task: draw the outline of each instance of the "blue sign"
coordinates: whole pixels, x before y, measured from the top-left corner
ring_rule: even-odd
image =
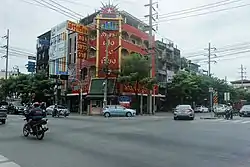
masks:
[[[101,29],[104,30],[116,31],[119,30],[119,23],[116,21],[107,21],[101,24]]]
[[[28,61],[27,68],[29,73],[30,72],[35,72],[36,67],[36,63],[32,61]]]
[[[120,96],[118,99],[119,102],[131,102],[131,97],[127,96]]]
[[[59,70],[58,75],[68,75],[68,72],[66,71],[60,71]]]
[[[39,44],[45,46],[49,46],[50,45],[50,41],[45,39],[39,39]]]

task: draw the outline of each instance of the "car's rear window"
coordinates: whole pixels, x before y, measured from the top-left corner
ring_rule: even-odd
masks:
[[[175,108],[177,109],[190,109],[192,107],[188,105],[180,105]]]

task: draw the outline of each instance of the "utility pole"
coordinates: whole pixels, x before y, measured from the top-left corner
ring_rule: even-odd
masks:
[[[241,88],[244,88],[244,79],[246,79],[246,69],[241,63],[240,72],[241,84]]]
[[[204,50],[208,50],[208,76],[212,77],[211,76],[211,64],[212,62],[216,63],[216,61],[212,60],[211,59],[211,50],[214,50],[215,52],[216,48],[215,47],[211,47],[211,43],[209,43],[208,48],[207,48]]]
[[[103,103],[103,107],[106,108],[107,104],[107,99],[108,83],[108,71],[109,73],[108,67],[109,63],[108,56],[109,43],[109,39],[108,34],[106,34],[105,39],[105,53],[106,51],[105,58],[105,68],[104,66],[105,74],[105,80],[103,84],[104,84],[104,96]]]
[[[211,58],[211,50],[214,50],[215,52],[216,48],[215,47],[211,47],[211,43],[209,43],[208,48],[204,49],[207,50],[208,50],[208,76],[211,77],[211,62],[215,62],[216,64],[216,61],[212,61]],[[209,93],[210,99],[209,97],[210,101],[209,99],[210,103],[210,111],[212,115],[213,113],[213,103],[214,105],[213,100],[213,95],[214,91],[212,87],[209,88]]]
[[[156,9],[155,8],[155,4],[157,9],[158,7],[158,2],[153,2],[153,0],[149,0],[149,4],[146,4],[145,7],[149,7],[149,15],[144,16],[149,18],[149,44],[151,63],[155,63],[156,62],[152,62],[152,58],[153,54],[152,51],[154,46],[153,45],[153,31],[154,29],[153,20],[155,23],[157,18],[158,20],[158,13]],[[152,90],[150,91],[149,100],[149,113],[152,114],[150,113],[154,114],[156,109],[155,102],[156,98],[155,100],[155,89],[154,91],[154,95],[153,97],[154,99],[152,99]],[[150,75],[151,79],[153,77],[152,74],[152,68],[150,71]],[[152,103],[154,100],[154,109]],[[156,14],[156,18],[154,17]]]
[[[5,36],[2,37],[6,39],[6,45],[5,46],[1,46],[6,49],[6,55],[4,56],[6,59],[5,75],[5,79],[9,78],[8,77],[8,67],[9,53],[9,30],[8,28],[7,33]]]

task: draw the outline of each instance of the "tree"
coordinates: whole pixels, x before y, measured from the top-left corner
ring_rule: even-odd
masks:
[[[150,73],[151,67],[150,62],[148,58],[140,55],[138,54],[131,54],[123,59],[121,67],[121,72],[119,78],[118,76],[118,81],[123,84],[130,85],[133,89],[133,93],[135,93],[136,100],[136,104],[137,114],[140,112],[139,98],[138,94],[142,88],[146,88],[152,90],[155,83],[155,79],[150,77]]]
[[[228,91],[231,95],[231,102],[236,102],[242,99],[250,98],[250,94],[245,91],[239,89],[235,89],[230,85],[228,85],[225,81],[215,77],[211,77],[204,75],[199,75],[185,71],[179,71],[174,77],[172,83],[168,85],[168,95],[169,97],[168,102],[172,104],[171,108],[174,107],[179,104],[192,104],[193,101],[197,104],[209,105],[209,88],[211,87],[216,91],[218,92],[218,97],[219,103],[225,103],[224,98],[224,93]]]
[[[20,74],[19,76],[11,77],[6,80],[0,80],[0,84],[1,88],[0,95],[1,95],[5,97],[11,97],[15,96],[17,97],[21,97],[21,98],[23,102],[27,102],[31,100],[31,95],[35,95],[35,99],[33,100],[37,100],[46,101],[46,97],[45,99],[46,94],[52,95],[53,93],[53,88],[55,84],[47,77],[45,73],[38,73],[33,75],[25,74]]]

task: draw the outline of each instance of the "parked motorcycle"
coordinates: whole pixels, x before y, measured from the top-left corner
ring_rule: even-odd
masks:
[[[26,122],[23,128],[23,134],[26,138],[27,137],[31,134],[31,135],[36,136],[36,137],[38,140],[42,140],[44,137],[46,131],[48,131],[47,125],[48,119],[43,119],[39,121],[32,122],[32,120],[28,125],[27,119],[24,119]]]

